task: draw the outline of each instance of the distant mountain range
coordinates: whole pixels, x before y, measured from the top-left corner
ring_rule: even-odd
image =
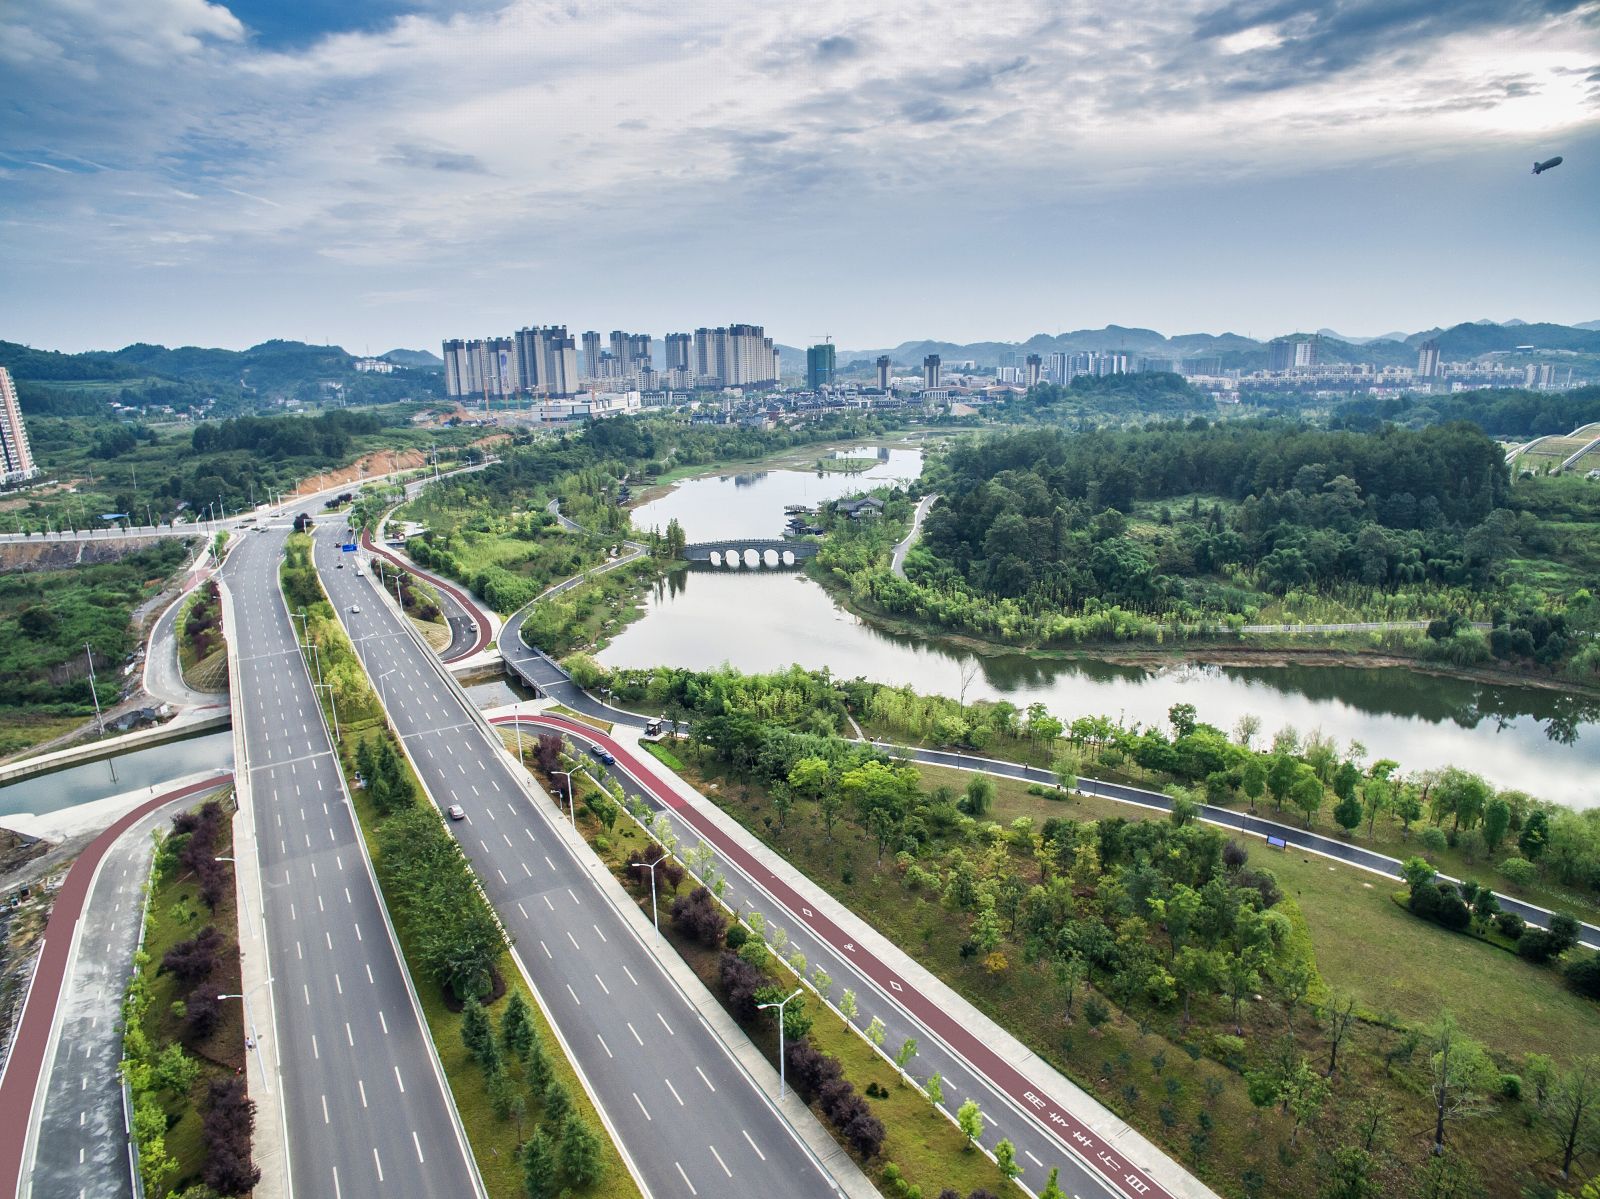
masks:
[[[360,373],[355,368],[356,358],[338,346],[315,346],[296,341],[271,340],[242,351],[188,346],[176,348],[140,343],[114,351],[64,354],[0,340],[0,365],[8,368],[16,380],[25,411],[61,414],[103,413],[111,400],[134,406],[158,405],[186,411],[204,406],[223,412],[248,411],[282,400],[317,402],[334,393],[351,403],[433,398],[443,392],[440,375],[419,368],[443,366],[440,360],[422,351],[394,351],[411,357],[391,359],[410,369],[390,376]]]
[[[873,362],[886,353],[897,368],[919,368],[926,354],[939,354],[946,362],[972,360],[980,366],[995,367],[1006,353],[1045,355],[1054,352],[1122,352],[1134,357],[1177,358],[1218,357],[1223,368],[1251,369],[1265,365],[1268,343],[1230,332],[1219,334],[1193,333],[1168,336],[1151,329],[1110,325],[1100,329],[1084,329],[1053,335],[1039,333],[1021,342],[991,341],[960,343],[930,339],[904,342],[894,347],[836,350],[839,366]],[[1478,321],[1406,334],[1396,331],[1373,337],[1345,337],[1328,328],[1319,329],[1321,359],[1326,362],[1369,362],[1379,365],[1410,365],[1416,362],[1417,347],[1429,339],[1436,340],[1445,360],[1460,360],[1520,347],[1600,355],[1600,321],[1573,326],[1512,320],[1504,322]],[[804,369],[805,351],[797,347],[781,346],[785,369]],[[1298,340],[1313,336],[1309,332],[1284,335]]]

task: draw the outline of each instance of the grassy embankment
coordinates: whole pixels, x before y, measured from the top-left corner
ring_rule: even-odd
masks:
[[[1366,822],[1348,834],[1333,819],[1330,800],[1308,822],[1301,811],[1275,805],[1265,794],[1255,808],[1256,815],[1296,826],[1402,861],[1413,856],[1423,856],[1443,874],[1488,884],[1497,891],[1551,910],[1569,912],[1588,922],[1600,914],[1600,897],[1564,888],[1557,881],[1541,874],[1524,886],[1499,874],[1491,863],[1480,857],[1469,858],[1461,846],[1425,851],[1417,836],[1429,824],[1425,817],[1406,831],[1387,812],[1379,816],[1368,833]],[[1128,757],[1114,766],[1096,759],[1092,753],[1082,754],[1078,771],[1085,776],[1160,792],[1174,781],[1170,776],[1142,768]],[[1003,761],[1021,763],[1047,770],[1051,769],[1051,749],[1042,741],[1023,735],[997,734],[982,750],[961,751]],[[857,717],[866,736],[886,744],[941,749],[951,748],[931,735],[913,739],[868,717]],[[1214,806],[1241,812],[1250,810],[1247,797],[1233,792],[1221,800],[1206,799]],[[1137,809],[1135,805],[1112,804],[1130,819]],[[958,790],[970,775],[951,770]],[[1513,846],[1500,849],[1502,854],[1518,852]]]
[[[215,584],[208,581],[195,588],[183,602],[175,621],[178,637],[178,651],[181,674],[186,685],[200,692],[226,692],[228,688],[226,647],[221,626],[221,607]]]
[[[170,539],[111,561],[82,563],[65,569],[0,573],[0,679],[0,756],[11,755],[67,732],[93,716],[85,642],[93,647],[99,701],[103,708],[118,702],[122,666],[138,644],[131,618],[138,605],[154,596],[189,555],[185,543]]]
[[[215,908],[205,906],[199,875],[177,859],[180,850],[193,834],[167,831],[156,853],[149,882],[143,946],[136,957],[124,1009],[125,1073],[134,1092],[134,1125],[141,1149],[141,1173],[151,1199],[178,1193],[199,1182],[208,1154],[202,1127],[203,1110],[211,1083],[235,1078],[246,1062],[244,1006],[236,1000],[214,1002],[214,1017],[207,1026],[191,1026],[185,1002],[191,990],[161,964],[169,951],[204,934],[217,937],[213,964],[193,988],[208,995],[237,994],[242,990],[237,937],[236,893],[230,867],[216,867],[225,884],[217,890]],[[231,819],[218,821],[206,858],[232,856]],[[232,814],[231,789],[221,800]]]
[[[861,1165],[876,1185],[885,1186],[884,1168],[893,1162],[910,1185],[920,1186],[925,1197],[934,1195],[947,1186],[966,1194],[982,1189],[1006,1194],[1005,1181],[990,1158],[967,1148],[964,1138],[946,1116],[940,1114],[916,1085],[903,1084],[899,1073],[851,1025],[807,994],[805,1011],[815,1019],[807,1036],[819,1050],[840,1060],[846,1077],[865,1098],[886,1131],[882,1152]],[[609,832],[587,804],[578,806],[578,829],[647,917],[650,913],[650,885],[633,877],[626,867],[656,845],[628,816],[619,814]],[[673,890],[660,872],[657,881],[662,934],[712,994],[726,1004],[719,971],[721,947],[710,948],[681,931],[667,915],[674,899],[696,887],[692,876]],[[742,1029],[776,1069],[779,1049],[776,1021],[762,1016]],[[772,953],[769,968],[789,992],[797,981],[793,970]],[[586,775],[575,775],[577,800],[585,800],[599,790]],[[830,1129],[848,1152],[850,1147],[824,1117],[814,1095],[809,1102],[822,1126]],[[663,760],[673,757],[671,751],[653,744],[647,747]]]
[[[385,817],[376,810],[369,793],[352,785],[351,794],[368,852],[458,1111],[491,1199],[520,1199],[524,1194],[518,1154],[524,1136],[537,1128],[542,1105],[536,1096],[528,1096],[528,1117],[521,1128],[513,1121],[495,1117],[483,1072],[464,1045],[461,1014],[448,1000],[444,989],[420,968],[419,931],[405,919],[396,900],[401,884],[387,868],[380,842]],[[398,752],[401,747],[382,719],[377,699],[309,564],[309,538],[291,538],[289,558],[284,569],[284,590],[294,608],[306,607],[311,638],[319,647],[324,670],[333,680],[340,708],[343,737],[338,754],[347,780],[354,780],[356,747],[364,740],[388,739]],[[564,1084],[578,1113],[596,1130],[603,1128],[595,1110],[508,951],[501,955],[496,968],[508,995],[521,994],[531,1008],[534,1023],[556,1077]],[[599,1184],[576,1193],[612,1199],[639,1194],[611,1139],[600,1136],[605,1172]],[[414,795],[424,796],[419,779],[402,753],[400,761]],[[496,1025],[507,998],[484,1005]],[[519,1087],[525,1082],[521,1066],[513,1061],[507,1068]]]
[[[1226,1001],[1196,995],[1191,1026],[1170,1006],[1107,1004],[1108,1017],[1096,1028],[1085,1019],[1086,996],[1069,1024],[1048,963],[1029,963],[1018,944],[1005,941],[1006,968],[994,972],[961,952],[969,921],[941,904],[938,893],[912,888],[892,859],[877,865],[872,839],[855,823],[839,822],[832,841],[784,829],[764,790],[708,762],[685,776],[749,829],[1012,1033],[1212,1184],[1231,1194],[1290,1196],[1316,1192],[1325,1155],[1351,1132],[1363,1108],[1382,1111],[1378,1176],[1400,1191],[1413,1184],[1426,1163],[1432,1111],[1426,1088],[1427,1042],[1412,1040],[1448,1008],[1467,1034],[1485,1042],[1500,1070],[1520,1072],[1527,1053],[1552,1054],[1559,1064],[1583,1053],[1600,1053],[1600,1018],[1594,1005],[1571,992],[1554,970],[1537,968],[1483,941],[1447,932],[1409,914],[1390,898],[1396,885],[1311,855],[1271,853],[1251,843],[1252,862],[1275,873],[1285,897],[1278,906],[1293,923],[1292,939],[1315,967],[1305,1009],[1290,1010],[1266,979],[1240,1011],[1243,1038],[1236,1043]],[[1243,1072],[1263,1068],[1288,1045],[1314,1063],[1326,1063],[1329,1048],[1322,1006],[1337,994],[1354,997],[1359,1018],[1341,1051],[1338,1085],[1318,1124],[1321,1143],[1302,1128],[1296,1145],[1289,1116],[1251,1106]],[[1448,1144],[1473,1166],[1493,1196],[1518,1197],[1522,1181],[1547,1171],[1551,1148],[1525,1101],[1491,1099],[1479,1120],[1457,1127]],[[1029,794],[1022,783],[999,780],[991,818],[1006,826],[1019,816],[1076,820],[1165,818],[1124,805],[1081,797],[1062,802]],[[964,788],[968,773],[923,767],[924,785]]]

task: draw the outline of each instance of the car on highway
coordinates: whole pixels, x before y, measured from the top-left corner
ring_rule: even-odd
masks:
[[[348,610],[352,614],[359,614],[361,610],[359,605],[351,604]]]
[[[449,806],[447,813],[452,820],[462,820],[466,817],[462,805],[457,804]]]
[[[616,762],[613,755],[602,747],[598,745],[591,745],[588,751],[590,755],[598,761],[606,765],[612,765]]]

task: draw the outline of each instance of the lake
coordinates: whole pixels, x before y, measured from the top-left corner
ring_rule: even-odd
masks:
[[[1246,712],[1261,720],[1261,744],[1284,725],[1366,745],[1370,758],[1391,757],[1413,770],[1454,764],[1547,799],[1587,808],[1600,802],[1593,782],[1600,767],[1600,705],[1591,699],[1539,688],[1438,677],[1405,667],[1284,666],[1244,668],[1181,664],[1154,670],[1095,661],[1045,661],[1014,653],[982,658],[936,640],[884,632],[844,611],[822,587],[798,571],[690,569],[673,573],[646,596],[646,614],[619,634],[597,659],[611,667],[673,666],[707,670],[725,663],[746,673],[780,669],[794,664],[955,697],[961,693],[964,672],[977,662],[965,699],[1006,699],[1022,707],[1040,701],[1065,722],[1085,714],[1102,714],[1148,725],[1164,723],[1170,705],[1190,702],[1203,720],[1227,730]],[[850,475],[781,470],[693,479],[635,512],[635,525],[645,530],[676,516],[691,541],[741,537],[775,537],[783,530],[785,505],[814,503],[920,474],[919,451],[848,450],[848,454],[880,457],[870,472]]]

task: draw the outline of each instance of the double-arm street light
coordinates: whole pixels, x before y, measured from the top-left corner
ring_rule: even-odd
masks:
[[[786,1083],[784,1036],[784,1009],[787,1003],[802,994],[802,988],[797,988],[794,992],[779,1002],[758,1004],[758,1010],[765,1010],[769,1008],[777,1008],[779,1015],[780,1051],[779,1057],[780,1065],[780,1100],[785,1096]]]
[[[636,867],[647,867],[650,871],[651,885],[652,915],[656,933],[659,937],[659,917],[657,907],[657,894],[655,868],[665,861],[669,855],[665,851],[653,862],[634,862],[629,865]]]

